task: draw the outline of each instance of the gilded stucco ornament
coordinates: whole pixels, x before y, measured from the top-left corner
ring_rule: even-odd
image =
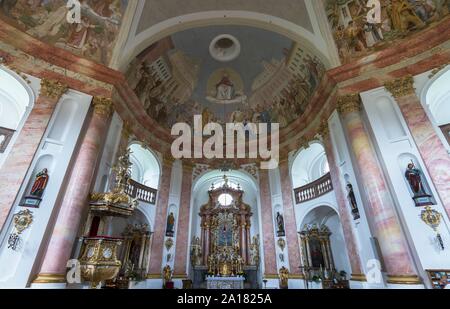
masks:
[[[328,122],[324,120],[324,122],[323,120],[319,126],[318,130],[318,134],[323,138],[327,137],[328,136],[330,132],[328,124]]]
[[[356,94],[348,94],[339,96],[337,100],[337,108],[338,112],[344,115],[349,113],[356,112],[360,112],[361,110],[361,101],[360,97],[358,93],[354,93]]]
[[[55,80],[52,80],[44,78],[41,81],[41,95],[45,96],[52,99],[59,99],[68,89],[67,85]]]
[[[283,250],[284,252],[284,250],[286,246],[286,242],[283,238],[279,238],[277,242],[278,245],[282,252]]]
[[[33,214],[29,209],[21,211],[13,216],[13,222],[18,234],[20,234],[28,228],[30,227],[33,221]]]
[[[415,93],[414,82],[412,75],[407,75],[407,76],[389,81],[384,83],[385,88],[392,94],[394,98],[398,98]]]
[[[111,99],[110,98],[100,97],[94,97],[92,104],[93,104],[94,108],[94,113],[101,116],[105,116],[107,117],[111,115],[112,109],[113,104]]]
[[[442,214],[435,210],[430,206],[427,206],[421,213],[421,217],[422,221],[432,228],[437,234],[436,237],[438,243],[441,249],[444,250],[445,248],[442,238],[438,231],[438,228],[441,223],[442,219]]]

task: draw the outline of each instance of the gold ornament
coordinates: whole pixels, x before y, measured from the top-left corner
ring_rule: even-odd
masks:
[[[358,93],[354,94],[350,94],[339,96],[337,102],[337,111],[343,115],[354,112],[360,112],[361,110],[361,101],[360,97]]]
[[[394,98],[397,98],[416,93],[415,92],[413,75],[407,75],[407,76],[389,81],[384,83],[385,88],[392,94]]]
[[[52,99],[59,99],[68,89],[67,85],[55,80],[52,80],[44,78],[41,81],[41,95],[45,96]]]
[[[321,136],[323,137],[321,138],[325,138],[329,135],[330,131],[329,128],[328,123],[325,119],[324,122],[323,120],[319,126],[318,130],[318,134]]]
[[[435,231],[437,231],[437,229],[441,222],[442,216],[438,211],[432,209],[431,206],[427,206],[421,213],[421,217],[422,221],[423,221]]]
[[[13,216],[13,222],[18,234],[20,234],[29,227],[30,227],[33,221],[33,214],[30,210],[26,209],[28,210],[21,211]]]
[[[101,116],[105,116],[107,117],[111,115],[112,109],[113,104],[111,99],[110,98],[100,97],[94,97],[92,104],[93,104],[94,108],[94,113]]]
[[[283,266],[279,271],[280,288],[285,289],[289,288],[288,287],[289,274],[289,270],[285,267]]]
[[[165,246],[168,252],[169,250],[170,252],[170,250],[173,246],[174,243],[172,238],[167,238],[165,242]]]
[[[280,247],[281,251],[284,251],[284,249],[286,245],[286,243],[284,239],[283,238],[279,238],[277,242],[278,246]]]

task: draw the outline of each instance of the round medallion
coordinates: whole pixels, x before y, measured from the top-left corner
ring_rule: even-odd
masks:
[[[224,193],[218,197],[218,202],[223,206],[229,206],[231,205],[233,201],[233,197],[230,194]]]
[[[211,42],[209,50],[212,57],[216,60],[222,62],[227,62],[231,61],[235,59],[239,56],[241,51],[241,47],[240,43],[234,36],[227,34],[223,34],[218,36]]]

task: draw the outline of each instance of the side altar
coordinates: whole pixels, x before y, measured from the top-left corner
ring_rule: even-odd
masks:
[[[250,232],[252,212],[251,207],[243,202],[243,192],[240,187],[234,188],[230,186],[225,175],[223,187],[209,189],[209,202],[200,208],[201,226],[201,236],[193,238],[191,246],[191,262],[193,269],[193,288],[224,289],[238,289],[249,288],[254,289],[258,288],[257,282],[259,261],[259,235],[251,236]]]

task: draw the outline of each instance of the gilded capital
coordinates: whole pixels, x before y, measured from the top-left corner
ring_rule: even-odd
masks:
[[[360,112],[361,110],[361,101],[360,97],[358,93],[354,94],[350,94],[339,96],[337,102],[337,108],[338,112],[344,115],[348,113],[356,112]]]
[[[407,76],[389,81],[384,83],[385,88],[392,94],[394,98],[397,98],[416,93],[415,92],[413,75],[407,75]]]
[[[323,137],[321,138],[326,138],[329,134],[330,132],[328,124],[328,122],[324,120],[324,122],[323,120],[319,126],[318,130],[318,134],[321,136]]]
[[[59,99],[68,89],[67,85],[64,84],[60,82],[60,81],[43,78],[42,80],[41,78],[41,95],[53,99]]]
[[[94,113],[101,116],[106,116],[106,117],[110,116],[110,115],[112,111],[112,101],[110,98],[100,97],[94,97],[92,104],[93,104],[94,108]]]

